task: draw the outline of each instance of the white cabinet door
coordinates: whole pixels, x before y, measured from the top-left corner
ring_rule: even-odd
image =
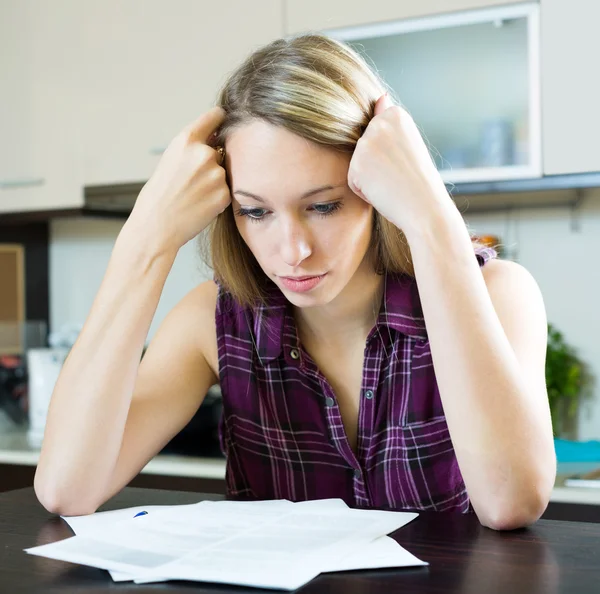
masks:
[[[76,11],[70,11],[74,0],[54,0],[50,3],[31,0],[4,0],[0,5],[0,212],[26,211],[76,207],[82,204],[82,184],[78,127],[80,119],[77,86],[78,72],[73,52],[79,35]]]
[[[284,0],[285,4],[285,10],[286,34],[353,26],[409,18],[494,6],[519,3],[521,0],[372,0],[368,2],[356,0]]]
[[[231,0],[227,3],[207,2],[195,0],[175,0],[167,3],[163,0],[104,0],[86,3],[83,54],[85,58],[84,91],[85,95],[82,122],[85,141],[84,160],[85,185],[99,185],[145,181],[152,173],[162,152],[174,135],[187,123],[214,105],[218,89],[228,73],[237,66],[251,50],[283,35],[282,0]]]
[[[544,174],[563,174],[600,171],[600,151],[597,146],[600,135],[600,85],[598,81],[598,56],[600,52],[600,36],[597,28],[600,17],[600,4],[595,0],[541,0],[542,76],[542,127]]]
[[[539,177],[542,172],[541,162],[539,68],[539,4],[526,3],[381,23],[331,30],[328,35],[344,41],[365,57],[382,76],[397,98],[411,114],[424,134],[434,159],[445,181],[455,183]]]

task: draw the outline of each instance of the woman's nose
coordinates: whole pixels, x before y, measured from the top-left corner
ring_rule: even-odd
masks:
[[[283,261],[289,266],[293,268],[298,266],[307,258],[311,255],[312,251],[310,238],[308,232],[299,224],[290,224],[285,227],[282,235],[280,251]]]

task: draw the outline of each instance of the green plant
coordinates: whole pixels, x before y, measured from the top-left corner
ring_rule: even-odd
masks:
[[[573,426],[580,401],[591,380],[584,363],[579,359],[574,348],[565,341],[562,333],[555,328],[552,324],[548,324],[548,340],[545,369],[547,389],[551,412],[554,435],[559,437]]]

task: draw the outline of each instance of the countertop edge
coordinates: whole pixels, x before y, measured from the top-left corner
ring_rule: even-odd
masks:
[[[177,455],[164,454],[159,454],[142,469],[141,474],[147,474],[224,480],[226,463],[225,458],[217,458]],[[0,450],[0,464],[31,466],[36,466],[39,458],[39,451],[14,451]]]
[[[170,454],[158,454],[142,469],[141,473],[153,475],[223,480],[225,479],[226,462],[225,458],[205,457]],[[565,478],[573,472],[568,469],[570,465],[565,465],[563,477],[559,467],[559,475],[549,501],[557,503],[600,505],[600,488],[578,487],[566,487],[562,484]],[[22,444],[19,439],[20,448],[18,444],[0,449],[0,464],[31,466],[37,466],[40,450]]]

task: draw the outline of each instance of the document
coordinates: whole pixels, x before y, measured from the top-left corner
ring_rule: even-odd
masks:
[[[282,500],[250,502],[203,501],[196,504],[171,506],[143,506],[65,519],[77,535],[56,543],[26,549],[26,553],[107,569],[115,581],[133,580],[136,584],[179,579],[289,590],[298,588],[323,572],[384,567],[427,565],[406,551],[386,535],[412,521],[419,514],[349,509],[342,500],[326,500],[295,503]]]

